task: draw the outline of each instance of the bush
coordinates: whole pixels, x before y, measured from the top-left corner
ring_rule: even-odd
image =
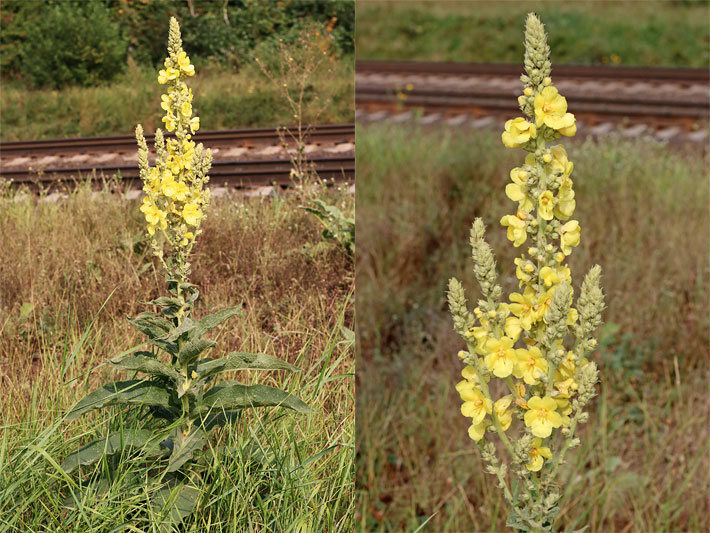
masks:
[[[28,78],[34,86],[58,88],[69,85],[95,85],[111,80],[124,69],[126,61],[127,43],[118,26],[112,22],[110,10],[102,2],[62,2],[42,7],[41,15],[27,20],[24,41],[21,45],[20,58],[20,71],[22,76]]]

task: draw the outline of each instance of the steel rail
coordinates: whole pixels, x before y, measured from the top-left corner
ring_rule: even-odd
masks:
[[[51,188],[58,185],[76,182],[86,178],[95,179],[99,178],[110,179],[117,177],[119,182],[132,186],[140,183],[139,168],[135,165],[123,164],[113,165],[90,165],[70,167],[59,167],[45,168],[40,172],[32,172],[25,169],[2,170],[3,179],[12,179],[13,185],[26,185],[32,188]],[[288,159],[259,159],[255,160],[215,160],[209,173],[211,185],[246,186],[250,187],[277,184],[283,186],[292,184],[291,176],[292,162]],[[317,156],[309,159],[321,179],[341,182],[353,180],[355,175],[355,163],[353,155],[347,156]]]
[[[94,151],[136,151],[136,140],[134,135],[120,135],[115,136],[63,138],[17,141],[10,141],[0,142],[0,155],[23,153],[29,152],[36,153],[68,153]],[[246,128],[240,129],[205,131],[201,131],[192,137],[197,143],[202,142],[207,148],[212,143],[235,145],[247,145],[280,144],[281,140],[277,128]],[[314,126],[306,138],[307,142],[341,141],[345,142],[354,140],[354,124],[336,124],[328,125]],[[151,146],[154,142],[154,134],[145,134],[146,139]],[[291,126],[284,129],[295,132],[296,126]],[[167,139],[175,136],[172,134],[166,134]]]

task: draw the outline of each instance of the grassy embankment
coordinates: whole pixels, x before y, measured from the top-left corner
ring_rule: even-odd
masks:
[[[503,148],[498,132],[427,131],[393,126],[372,126],[358,130],[357,244],[359,257],[356,268],[359,355],[357,363],[357,525],[362,531],[413,530],[428,520],[426,531],[504,531],[507,508],[493,477],[484,473],[477,449],[466,433],[468,422],[461,414],[455,385],[461,378],[457,352],[464,346],[454,331],[445,298],[447,280],[453,276],[464,281],[470,301],[479,297],[470,262],[469,229],[474,218],[481,215],[488,227],[487,239],[494,249],[505,293],[517,288],[512,261],[517,254],[498,221],[515,206],[503,194],[509,171],[520,160],[521,152]],[[709,531],[710,460],[707,385],[710,333],[707,310],[710,282],[710,224],[707,156],[670,150],[654,142],[609,139],[601,142],[566,143],[575,167],[573,174],[582,239],[570,261],[576,291],[590,265],[601,264],[607,305],[599,350],[592,355],[602,371],[598,397],[592,402],[590,421],[582,427],[582,447],[574,451],[562,472],[562,530],[588,524],[592,531]]]
[[[370,59],[518,63],[523,56],[523,44],[519,37],[527,13],[534,10],[546,24],[555,60],[558,64],[604,64],[707,67],[710,56],[710,34],[707,2],[630,1],[612,2],[589,1],[561,2],[526,0],[515,2],[486,1],[466,2],[399,2],[363,0],[356,3],[356,59]]]
[[[296,394],[317,411],[310,416],[279,409],[253,409],[217,438],[225,440],[229,453],[212,459],[211,480],[201,498],[199,512],[188,521],[185,531],[346,531],[353,527],[353,349],[343,325],[352,330],[353,265],[342,250],[322,243],[320,222],[298,207],[299,199],[292,195],[270,199],[217,198],[211,208],[193,258],[193,280],[202,292],[196,311],[197,317],[242,302],[244,312],[211,334],[223,351],[269,352],[302,368],[298,374],[253,371],[236,375],[243,382],[272,384]],[[62,503],[69,491],[57,464],[84,443],[106,434],[106,427],[117,428],[116,412],[101,410],[72,423],[61,423],[62,413],[89,390],[106,381],[126,378],[109,368],[107,361],[143,339],[125,320],[145,309],[143,302],[165,293],[162,275],[141,237],[143,222],[136,202],[117,201],[111,195],[92,197],[89,189],[81,188],[64,201],[52,204],[31,198],[4,203],[0,215],[0,233],[9,236],[0,252],[0,531],[108,531],[122,524],[131,531],[150,531],[153,524],[141,485],[141,471],[128,456],[103,499],[85,501],[79,510],[66,511]],[[328,191],[325,199],[351,212],[354,198],[348,192]]]
[[[157,84],[157,72],[129,66],[125,75],[118,82],[105,86],[88,88],[74,87],[61,90],[33,90],[8,82],[0,93],[0,140],[5,141],[61,137],[133,134],[136,123],[142,123],[148,133],[163,125],[161,121],[163,112],[159,104],[164,87]],[[202,129],[213,130],[249,127],[262,127],[292,124],[293,117],[277,90],[256,68],[250,66],[237,73],[216,69],[203,69],[189,83],[195,94],[194,107],[196,115],[200,116]],[[326,107],[318,118],[318,123],[344,123],[354,121],[354,83],[352,59],[345,57],[333,63],[331,70],[322,69],[310,82],[320,95],[332,95],[332,101],[326,106],[314,99],[315,91],[306,92],[306,103],[303,110],[305,123],[311,123],[320,108]]]

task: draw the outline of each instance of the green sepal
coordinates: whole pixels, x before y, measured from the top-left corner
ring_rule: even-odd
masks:
[[[216,345],[215,340],[200,338],[189,341],[183,344],[181,350],[179,351],[178,358],[181,365],[187,365],[192,364],[203,351]]]
[[[154,438],[154,434],[151,430],[138,429],[121,432],[115,432],[105,437],[84,446],[75,452],[66,457],[60,467],[68,474],[72,473],[77,467],[91,465],[95,463],[105,456],[110,456],[124,451],[129,448],[141,448]],[[153,447],[158,447],[159,443],[156,440]]]
[[[179,380],[181,376],[176,370],[152,357],[140,355],[129,356],[119,360],[111,360],[111,362],[117,369],[141,372],[153,375],[158,375],[167,377],[175,380]]]
[[[232,410],[268,406],[276,406],[289,408],[302,413],[312,413],[312,409],[300,399],[286,392],[276,388],[264,385],[253,385],[249,386],[234,382],[226,382],[214,387],[204,394],[202,400],[195,405],[195,414],[200,415],[207,414],[210,410],[215,409],[227,411]]]
[[[172,407],[170,393],[161,386],[147,380],[132,380],[120,382],[114,382],[107,384],[91,393],[78,402],[66,415],[66,420],[74,420],[92,410],[118,404],[123,404],[153,406],[163,407],[168,409]]]
[[[285,370],[297,372],[299,369],[293,365],[287,362],[270,355],[257,353],[237,352],[230,352],[223,358],[205,361],[200,361],[196,366],[195,370],[201,379],[207,378],[224,371],[249,369],[256,370]]]
[[[191,333],[191,338],[196,339],[201,337],[206,333],[218,326],[233,316],[241,313],[241,306],[237,307],[232,307],[223,309],[211,315],[205,316],[200,320],[195,328]]]
[[[202,449],[206,441],[206,434],[200,429],[196,428],[185,437],[179,429],[174,439],[174,445],[167,469],[168,473],[178,470],[184,464],[192,458],[195,451]]]

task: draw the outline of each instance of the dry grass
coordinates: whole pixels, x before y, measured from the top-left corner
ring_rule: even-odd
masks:
[[[52,203],[32,199],[4,202],[0,215],[0,232],[7,237],[0,251],[0,428],[0,491],[6,504],[19,497],[25,501],[24,508],[4,508],[0,529],[49,530],[62,523],[61,501],[36,489],[61,478],[44,459],[29,470],[16,461],[35,444],[59,461],[77,445],[76,436],[101,434],[108,419],[104,415],[63,426],[43,443],[37,440],[84,392],[117,375],[105,362],[142,340],[125,319],[144,310],[143,302],[165,293],[162,275],[141,237],[143,221],[136,202],[121,201],[108,194],[94,195],[85,187],[63,201]],[[289,509],[281,509],[278,495],[256,507],[242,506],[242,498],[255,498],[251,491],[264,485],[245,483],[230,497],[212,494],[204,513],[190,527],[192,531],[204,531],[205,520],[239,523],[244,530],[256,530],[271,520],[285,528],[294,520],[333,528],[352,524],[352,444],[354,409],[352,351],[342,340],[341,325],[352,328],[352,263],[340,248],[322,244],[320,223],[299,207],[299,197],[279,196],[271,199],[215,198],[193,257],[193,280],[201,290],[196,316],[242,302],[244,313],[214,333],[220,350],[266,352],[296,364],[303,371],[293,377],[254,372],[241,378],[289,388],[319,412],[310,417],[255,411],[235,429],[237,442],[275,436],[275,447],[295,447],[298,463],[334,445],[332,450],[309,464],[297,485],[288,485]],[[346,192],[330,191],[321,194],[351,211],[354,199]],[[71,515],[65,530],[82,530],[82,516]],[[227,491],[238,465],[230,463],[225,467]],[[27,476],[21,487],[7,488],[19,476]],[[102,513],[95,514],[93,527],[103,528]],[[81,348],[74,353],[84,331],[89,333]],[[97,372],[88,372],[100,363],[105,363]],[[109,511],[103,518],[118,521]]]
[[[473,217],[482,216],[488,227],[488,239],[496,254],[505,292],[515,287],[512,265],[515,252],[497,221],[512,208],[503,191],[510,170],[520,158],[519,151],[505,150],[496,131],[437,130],[429,132],[393,126],[372,126],[358,130],[357,247],[357,309],[359,340],[357,442],[358,526],[363,530],[412,530],[426,522],[430,531],[503,531],[507,509],[490,476],[483,473],[478,453],[468,437],[454,386],[461,374],[456,352],[464,346],[453,331],[445,300],[446,281],[453,276],[463,280],[471,299],[477,298],[467,238]],[[707,155],[677,152],[653,142],[612,140],[569,144],[582,236],[582,243],[572,256],[571,269],[577,284],[593,262],[602,265],[607,302],[601,349],[593,355],[602,372],[600,395],[593,404],[590,422],[583,429],[583,446],[572,455],[562,474],[564,493],[561,529],[588,524],[592,531],[700,531],[710,530],[708,420],[707,371],[710,337],[707,309],[710,283],[710,224]]]

